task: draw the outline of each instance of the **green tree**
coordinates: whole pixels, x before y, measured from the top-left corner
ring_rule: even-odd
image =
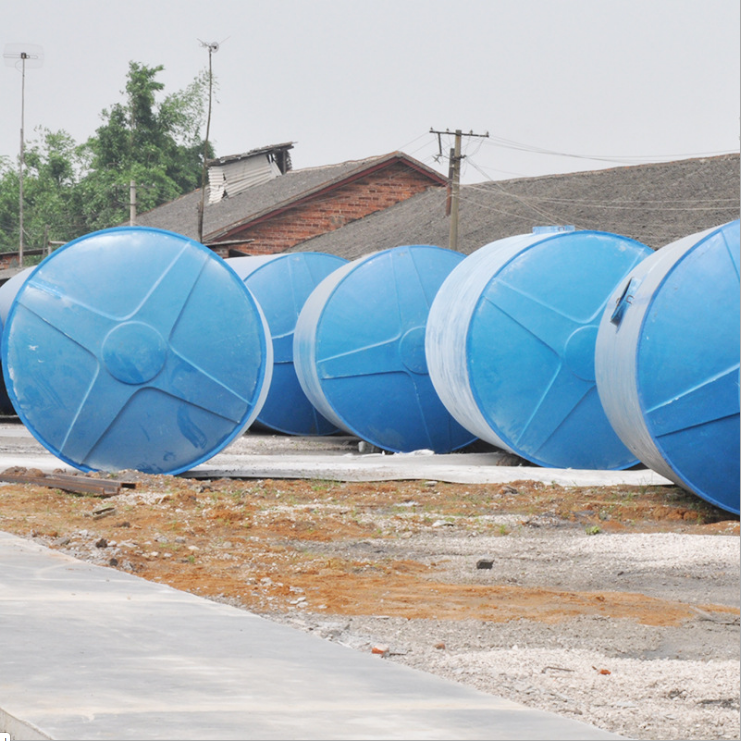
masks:
[[[77,188],[78,205],[89,231],[124,222],[128,218],[129,184],[133,179],[137,187],[137,210],[149,210],[199,186],[202,164],[203,146],[200,131],[204,118],[208,73],[203,72],[184,90],[166,96],[158,103],[157,96],[165,86],[155,78],[163,70],[162,66],[152,67],[130,62],[124,101],[102,112],[103,123],[80,150],[87,163],[87,173]]]
[[[66,131],[53,132],[39,127],[37,138],[28,142],[25,148],[24,189],[24,243],[31,249],[43,247],[44,238],[62,241],[78,235],[84,226],[75,210],[74,199],[78,168],[77,145]],[[19,175],[17,166],[12,166],[8,158],[4,158],[0,165],[0,250],[17,250],[19,242]]]
[[[156,76],[164,69],[130,62],[123,101],[101,111],[102,124],[88,141],[78,146],[66,132],[38,128],[39,136],[26,145],[24,176],[24,243],[28,249],[42,248],[45,232],[52,241],[67,241],[95,230],[125,223],[129,215],[129,183],[133,180],[137,187],[137,211],[146,211],[199,187],[203,157],[203,142],[200,132],[204,123],[208,89],[208,73],[205,69],[183,90],[167,95]],[[19,242],[19,181],[18,164],[0,156],[0,251],[17,251]],[[214,156],[210,146],[207,156]]]
[[[9,251],[18,248],[19,240],[18,236],[19,216],[19,182],[17,168],[13,169],[13,164],[9,157],[1,157],[0,162],[0,251]]]

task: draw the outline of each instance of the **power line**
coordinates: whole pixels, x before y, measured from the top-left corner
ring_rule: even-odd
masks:
[[[541,208],[538,208],[529,203],[527,198],[520,197],[514,194],[508,192],[497,182],[492,180],[491,183],[503,193],[513,198],[519,202],[525,207],[529,208],[540,216],[550,220],[554,220],[557,224],[560,218],[548,212]],[[474,161],[470,160],[470,163],[478,170],[486,176],[478,167]]]
[[[537,154],[562,157],[619,163],[640,163],[671,159],[708,156],[717,156],[735,153],[735,150],[729,150],[705,152],[681,153],[654,155],[618,155],[584,154],[560,151],[507,139],[503,137],[493,136],[488,144],[492,146]]]

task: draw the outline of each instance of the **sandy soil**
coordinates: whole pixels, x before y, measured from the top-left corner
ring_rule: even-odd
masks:
[[[244,608],[359,650],[376,652],[380,660],[398,661],[539,708],[554,711],[636,739],[739,738],[739,520],[674,487],[570,488],[524,481],[506,485],[467,485],[426,482],[342,483],[326,481],[197,480],[123,472],[117,476],[137,485],[105,500],[32,485],[0,484],[0,528],[90,561]]]

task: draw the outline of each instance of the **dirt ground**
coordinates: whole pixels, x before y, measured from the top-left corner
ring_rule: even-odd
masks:
[[[122,472],[115,477],[135,485],[112,498],[82,496],[35,485],[0,484],[0,528],[81,558],[240,607],[392,661],[400,661],[533,706],[555,711],[634,738],[738,738],[738,561],[739,520],[674,487],[563,487],[522,480],[508,485],[451,484],[432,481],[349,483],[319,480],[200,480]],[[629,661],[636,661],[641,677],[630,679]],[[697,550],[700,560],[683,561]],[[656,695],[644,709],[642,702],[652,693]],[[637,568],[639,552],[648,561]]]

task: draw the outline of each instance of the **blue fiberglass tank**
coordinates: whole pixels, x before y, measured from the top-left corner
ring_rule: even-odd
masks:
[[[739,311],[739,275],[740,251],[739,220],[668,244],[642,263],[619,285],[601,321],[596,348],[596,371],[598,388],[605,409],[616,431],[639,459],[654,470],[719,507],[739,515]]]
[[[67,244],[37,267],[18,292],[9,314],[2,344],[3,371],[9,393],[18,414],[35,437],[57,457],[84,471],[135,469],[149,473],[180,473],[206,460],[227,445],[256,418],[267,392],[272,366],[272,348],[261,309],[237,275],[206,247],[180,235],[151,228],[127,227],[93,233]]]
[[[428,312],[437,291],[451,270],[464,259],[462,255],[443,248],[424,245],[410,245],[377,252],[343,266],[322,281],[308,299],[299,317],[294,337],[294,359],[299,380],[307,396],[325,417],[341,428],[385,450],[404,453],[426,448],[443,454],[462,447],[476,439],[452,418],[439,399],[429,378],[424,349],[424,335]]]
[[[15,411],[5,386],[4,380],[0,377],[0,415],[6,415],[8,416],[15,415]],[[3,331],[3,323],[0,321],[0,342],[1,342]]]
[[[6,390],[4,382],[2,378],[0,378],[0,415],[11,415],[16,414]],[[1,343],[3,331],[3,323],[0,321],[0,343]]]
[[[271,384],[265,403],[253,426],[261,426],[270,430],[297,435],[329,435],[338,431],[337,427],[321,416],[305,395],[297,378],[293,360],[293,338],[296,322],[306,300],[317,285],[330,274],[347,263],[346,259],[333,255],[314,252],[299,252],[267,256],[254,256],[231,258],[225,261],[236,272],[259,303],[269,326],[273,344],[274,362]]]
[[[21,270],[0,286],[0,320],[4,326],[7,320],[13,302],[19,290],[34,270],[34,266]]]
[[[431,310],[427,326],[426,349],[431,378],[445,406],[461,424],[483,439],[544,467],[589,469],[623,469],[638,462],[613,431],[600,404],[594,377],[594,348],[599,320],[612,290],[631,269],[652,252],[647,246],[618,235],[589,231],[520,235],[493,242],[472,253],[452,272],[439,291]]]
[[[18,291],[25,281],[33,271],[33,266],[20,271],[0,286],[0,323],[4,327],[14,299]],[[0,375],[0,414],[7,415],[15,415],[15,411],[6,389],[4,379]]]

